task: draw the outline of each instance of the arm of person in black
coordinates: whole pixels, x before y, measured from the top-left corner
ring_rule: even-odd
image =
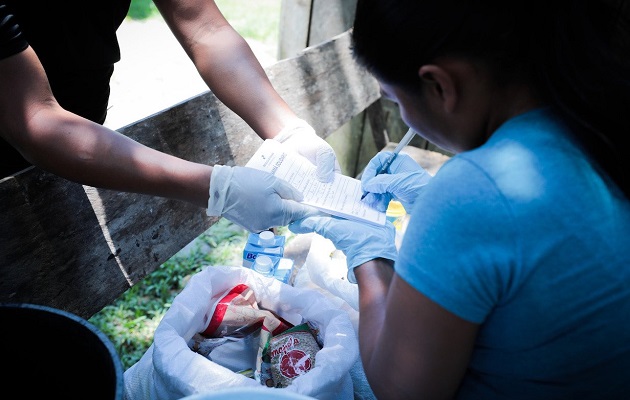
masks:
[[[28,44],[13,15],[9,10],[7,5],[0,1],[0,60],[21,52],[27,48]],[[30,166],[30,165],[15,148],[8,143],[4,138],[0,137],[0,157],[3,161],[0,164],[0,179]],[[4,88],[0,87],[3,92]]]
[[[0,136],[5,144],[12,146],[29,162],[69,180],[93,186],[155,195],[187,201],[202,207],[207,207],[209,185],[212,167],[183,160],[154,150],[118,133],[63,109],[52,94],[45,72],[37,56],[26,40],[5,2],[0,0]]]

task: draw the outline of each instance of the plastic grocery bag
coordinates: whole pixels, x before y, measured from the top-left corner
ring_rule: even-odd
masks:
[[[309,251],[303,266],[297,273],[294,282],[294,287],[312,289],[321,292],[339,308],[343,309],[352,321],[356,331],[358,331],[359,307],[358,285],[350,283],[347,279],[347,269],[346,258],[342,251],[336,249],[331,241],[318,234],[313,234]]]
[[[125,400],[148,399],[176,399],[196,394],[206,393],[230,387],[254,387],[272,391],[285,390],[320,399],[353,399],[353,385],[350,370],[359,359],[358,342],[354,328],[347,313],[337,307],[323,294],[314,290],[293,287],[272,278],[265,277],[252,270],[241,267],[209,266],[192,277],[184,289],[176,297],[156,329],[153,343],[141,359],[124,373]],[[208,325],[212,297],[229,289],[239,283],[244,283],[254,290],[259,304],[266,309],[272,310],[288,321],[298,321],[302,318],[316,324],[324,340],[323,346],[316,355],[314,368],[297,378],[286,388],[267,388],[256,381],[222,366],[191,350],[187,344],[196,332],[201,332]]]

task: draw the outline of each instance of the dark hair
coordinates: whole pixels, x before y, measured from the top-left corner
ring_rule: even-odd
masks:
[[[390,84],[404,85],[412,89],[420,84],[417,73],[419,67],[442,55],[460,56],[481,62],[489,68],[498,82],[522,82],[532,85],[539,93],[573,128],[578,140],[621,189],[630,198],[630,156],[623,156],[625,137],[630,134],[630,7],[625,0],[358,0],[352,36],[354,58],[379,79]]]

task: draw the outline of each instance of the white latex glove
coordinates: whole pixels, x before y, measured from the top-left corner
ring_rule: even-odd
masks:
[[[383,258],[395,261],[398,253],[395,243],[395,227],[387,220],[385,225],[372,225],[319,213],[311,215],[303,219],[295,221],[288,226],[293,233],[306,233],[315,232],[328,239],[334,244],[337,249],[343,251],[346,256],[348,271],[347,279],[351,283],[357,284],[353,269],[375,258]]]
[[[333,149],[325,140],[318,136],[313,128],[304,120],[299,119],[281,130],[273,139],[279,141],[308,159],[312,163],[317,166],[317,177],[320,182],[329,182],[333,180],[335,172],[340,173],[341,169]]]
[[[246,167],[235,167],[215,165],[211,176],[207,214],[207,216],[222,216],[252,232],[259,232],[277,226],[286,226],[291,222],[316,212],[314,208],[298,203],[304,198],[299,191],[287,183],[266,172]]]
[[[432,176],[408,155],[399,153],[387,170],[378,175],[376,174],[393,153],[391,152],[381,152],[372,158],[366,167],[362,175],[361,181],[364,192],[368,192],[363,201],[380,211],[386,211],[389,203],[392,198],[401,202],[407,213],[411,212],[414,202],[422,187],[429,182]]]

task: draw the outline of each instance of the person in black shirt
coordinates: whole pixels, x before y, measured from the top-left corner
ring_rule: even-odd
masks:
[[[126,16],[131,0],[70,0],[58,1],[36,0],[5,0],[22,32],[24,37],[35,51],[45,70],[55,97],[62,107],[92,121],[102,124],[106,116],[109,93],[109,81],[114,69],[114,63],[120,60],[120,51],[116,35],[116,31]]]
[[[148,194],[187,201],[208,208],[208,215],[221,215],[254,232],[287,223],[311,209],[289,200],[301,200],[301,194],[269,175],[244,167],[210,166],[190,162],[153,150],[101,125],[105,118],[109,93],[109,80],[114,64],[120,57],[115,31],[125,17],[130,0],[68,0],[61,2],[30,0],[0,0],[0,139],[0,155],[3,160],[2,178],[32,164],[70,180],[95,187]],[[309,124],[297,117],[275,90],[247,43],[227,22],[213,1],[201,0],[154,0],[171,29],[214,94],[248,123],[262,139],[272,138],[288,144],[317,165],[320,180],[329,180],[338,166],[333,149],[316,134]],[[249,192],[258,192],[254,201],[265,198],[268,202],[263,212],[250,217]]]

